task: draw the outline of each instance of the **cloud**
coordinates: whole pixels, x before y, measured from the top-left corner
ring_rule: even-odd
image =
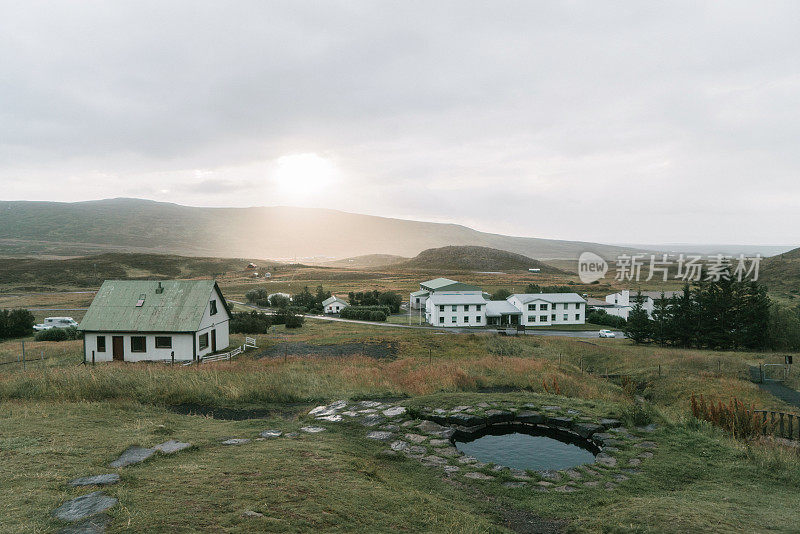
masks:
[[[472,224],[484,230],[526,235],[619,242],[796,242],[800,127],[800,37],[795,27],[800,5],[786,2],[705,4],[618,2],[612,6],[589,2],[542,3],[524,2],[324,2],[95,2],[75,3],[15,2],[4,6],[0,27],[0,181],[5,198],[72,200],[130,195],[197,205],[251,205],[289,203]],[[277,161],[292,154],[316,154],[336,162],[339,180],[322,195],[306,194],[299,186],[284,191],[269,180]],[[70,188],[51,187],[67,180]]]

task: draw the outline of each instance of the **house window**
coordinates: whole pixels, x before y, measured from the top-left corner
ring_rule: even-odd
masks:
[[[469,305],[465,305],[464,307],[464,311],[467,312],[469,311]]]
[[[556,314],[552,314],[551,317],[551,321],[555,321],[556,319]]]
[[[527,322],[535,322],[535,316],[527,316]]]
[[[563,316],[563,320],[566,321],[568,320],[568,314],[564,314]]]
[[[212,316],[217,314],[217,304],[216,300],[212,300],[211,302],[210,300],[210,315]]]
[[[534,304],[529,304],[528,306],[528,310],[531,311],[535,310],[536,305]]]
[[[575,320],[578,321],[580,320],[580,314],[575,314]]]
[[[440,325],[442,323],[444,323],[444,317],[439,317],[439,321]]]
[[[576,303],[575,306],[576,310],[579,310],[581,308],[581,304],[580,303]]]
[[[99,352],[106,352],[106,337],[104,336],[97,336],[96,351]]]
[[[143,336],[133,336],[130,338],[131,342],[131,352],[136,353],[141,353],[146,352],[146,338]]]
[[[206,333],[199,336],[199,350],[204,350],[208,348],[209,342],[209,338],[208,333]]]
[[[451,319],[451,323],[457,323],[457,317],[453,316]]]
[[[466,315],[463,320],[464,320],[465,323],[468,323],[469,321],[469,319]]]
[[[455,312],[457,311],[457,307],[456,305],[452,305],[452,309],[451,311]]]
[[[547,320],[547,316],[545,315],[540,315],[539,319],[541,323],[542,322],[546,322]]]
[[[155,336],[155,348],[160,349],[172,349],[172,337],[168,336]]]
[[[476,311],[481,311],[482,307],[483,306],[479,304],[477,305],[476,306]]]
[[[548,310],[548,304],[540,304],[540,310]]]
[[[439,311],[442,312],[446,311],[445,310],[445,306],[444,305],[440,305],[439,307]]]
[[[481,318],[480,316],[476,316],[475,321],[476,323],[480,323],[481,322]]]
[[[417,298],[415,299],[417,304],[419,304],[420,300],[421,299]]]

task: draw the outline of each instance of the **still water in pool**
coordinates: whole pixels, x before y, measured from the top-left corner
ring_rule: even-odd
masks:
[[[595,462],[595,454],[586,448],[545,435],[536,435],[516,432],[499,435],[486,435],[470,441],[462,441],[456,440],[456,447],[465,454],[476,458],[480,461],[493,463],[513,468],[537,470],[560,470]]]

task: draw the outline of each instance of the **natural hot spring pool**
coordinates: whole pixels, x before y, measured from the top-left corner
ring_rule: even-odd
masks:
[[[465,454],[476,458],[480,461],[493,463],[513,468],[535,470],[560,470],[594,462],[599,450],[586,441],[566,433],[549,430],[531,429],[522,429],[511,427],[490,428],[478,434],[456,435],[454,440],[457,448]]]

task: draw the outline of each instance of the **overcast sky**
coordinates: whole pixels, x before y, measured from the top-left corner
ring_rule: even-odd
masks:
[[[26,2],[0,2],[0,199],[73,201],[128,196],[205,206],[302,205],[389,216],[461,223],[489,232],[606,242],[800,244],[800,2],[497,2],[299,2],[143,2]]]

